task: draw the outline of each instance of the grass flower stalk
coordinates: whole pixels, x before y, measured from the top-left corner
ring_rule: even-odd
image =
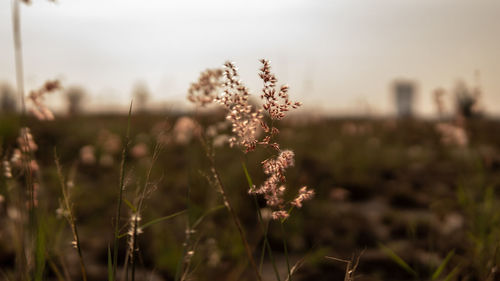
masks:
[[[282,237],[283,247],[285,255],[287,267],[288,276],[288,280],[292,281],[292,273],[290,265],[288,250],[287,244],[285,236],[284,223],[284,219],[281,219],[280,222],[280,226],[282,234]]]
[[[82,278],[83,281],[87,281],[87,276],[86,269],[83,257],[76,221],[73,210],[72,205],[70,202],[70,197],[69,190],[62,172],[62,170],[59,159],[57,155],[56,151],[54,151],[55,161],[57,172],[61,187],[62,191],[63,199],[63,207],[65,211],[63,212],[69,224],[72,231],[73,239],[73,245],[77,250]]]
[[[135,281],[136,255],[135,253],[138,251],[138,235],[142,233],[142,227],[139,226],[139,222],[141,221],[141,215],[144,201],[147,196],[152,192],[153,188],[151,188],[151,176],[153,168],[157,160],[162,149],[162,145],[160,143],[156,143],[153,153],[151,162],[148,168],[144,184],[140,193],[141,193],[138,197],[137,209],[135,210],[131,220],[132,221],[131,232],[129,234],[131,241],[129,241],[129,252],[131,268],[131,280]]]
[[[121,216],[121,207],[123,200],[123,194],[125,182],[125,166],[128,146],[129,144],[130,129],[131,115],[133,102],[131,102],[129,108],[127,126],[125,138],[124,146],[122,150],[120,169],[119,189],[117,207],[115,221],[115,226],[113,246],[112,272],[110,277],[111,277],[113,281],[116,280],[116,273],[118,258],[118,241],[120,237],[120,229],[119,225]]]
[[[297,197],[292,202],[286,202],[284,198],[286,189],[285,169],[294,166],[294,153],[290,150],[282,150],[275,140],[280,131],[274,126],[274,121],[283,119],[288,111],[301,107],[301,102],[292,102],[289,98],[287,85],[283,85],[278,89],[276,84],[278,80],[271,71],[270,62],[263,59],[259,75],[264,84],[262,91],[261,98],[264,102],[262,108],[258,108],[250,103],[250,92],[241,81],[236,66],[231,62],[226,62],[223,70],[212,70],[203,72],[197,83],[193,83],[188,94],[188,100],[200,106],[204,106],[209,103],[214,102],[223,106],[227,110],[226,118],[231,124],[233,136],[228,139],[231,147],[240,147],[245,154],[255,150],[259,145],[276,151],[277,155],[272,156],[261,162],[264,172],[269,177],[261,186],[256,187],[252,182],[244,164],[243,166],[249,185],[249,193],[253,195],[255,201],[255,196],[259,195],[263,196],[272,211],[272,218],[280,221],[283,237],[283,244],[287,260],[288,278],[291,279],[291,271],[283,224],[289,213],[286,209],[290,207],[300,208],[303,201],[313,198],[314,192],[306,187],[301,188]],[[210,162],[214,182],[222,196],[225,205],[234,220],[244,244],[251,264],[260,280],[260,272],[256,265],[242,227],[227,197],[221,180],[215,165],[215,157],[204,142],[203,138],[200,138]],[[272,253],[267,241],[267,230],[264,230],[258,204],[256,204],[259,222],[264,233],[264,247],[268,249],[271,259]],[[264,114],[266,111],[272,121],[267,124]],[[259,133],[260,128],[266,135],[260,140]],[[215,94],[222,87],[222,95]],[[275,268],[278,281],[280,275]],[[225,79],[221,83],[221,75]]]
[[[16,80],[18,97],[21,103],[21,115],[24,119],[25,111],[24,84],[23,62],[22,49],[21,31],[20,10],[20,1],[16,0],[12,0],[12,17],[13,37],[15,57]],[[20,279],[28,280],[29,276],[28,263],[28,259],[25,253],[26,249],[24,228],[21,226],[20,231],[21,236],[18,254],[16,258],[17,271]],[[22,201],[21,199],[18,206],[22,206]],[[31,223],[31,216],[30,214],[30,225]],[[31,190],[29,187],[30,193],[31,195]],[[25,165],[26,168],[29,165]],[[29,173],[25,174],[29,176]],[[18,209],[22,211],[22,208]]]
[[[257,214],[259,225],[263,234],[263,239],[264,239],[262,248],[261,253],[261,258],[259,268],[261,271],[264,259],[266,249],[270,258],[276,277],[276,281],[280,281],[280,277],[272,251],[268,239],[268,231],[269,225],[265,226],[260,208],[258,204],[257,198],[255,194],[252,196]],[[245,162],[242,162],[242,166],[250,189],[253,187],[253,181],[250,175],[246,166]]]
[[[228,198],[223,184],[219,174],[216,168],[214,158],[207,154],[211,167],[212,176],[219,191],[223,200],[224,204],[226,208],[230,214],[232,219],[236,226],[241,238],[251,266],[253,269],[257,278],[257,280],[261,281],[262,279],[261,275],[259,271],[251,250],[250,246],[247,239],[242,225],[233,207]]]

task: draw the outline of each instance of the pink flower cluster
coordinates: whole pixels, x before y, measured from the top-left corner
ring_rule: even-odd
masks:
[[[303,202],[310,199],[314,196],[314,190],[308,190],[305,186],[300,189],[296,198],[289,202],[285,202],[286,182],[285,172],[287,168],[294,166],[294,153],[290,150],[281,150],[280,146],[273,138],[279,134],[279,130],[275,126],[266,124],[263,112],[267,112],[272,121],[283,119],[289,110],[298,108],[302,103],[290,101],[288,93],[289,88],[286,84],[276,89],[277,79],[271,70],[269,61],[263,59],[259,75],[264,82],[261,97],[264,102],[259,110],[249,102],[250,95],[248,90],[240,80],[237,69],[233,63],[226,61],[223,73],[225,81],[221,86],[218,81],[218,72],[214,70],[203,72],[198,83],[192,84],[188,94],[188,99],[196,104],[202,105],[214,101],[224,106],[227,111],[226,119],[231,123],[233,135],[229,140],[231,147],[236,146],[243,148],[245,153],[255,150],[258,145],[269,147],[278,152],[277,156],[268,158],[262,162],[264,172],[268,177],[259,188],[254,187],[250,189],[249,193],[263,195],[268,206],[273,210],[272,219],[286,219],[289,215],[287,208],[295,207],[300,208]],[[216,93],[219,86],[223,88],[222,94],[213,99],[212,98]],[[259,128],[265,132],[265,136],[260,140],[258,134]]]
[[[308,191],[307,186],[303,186],[299,191],[299,193],[297,197],[290,203],[298,208],[301,208],[302,206],[302,202],[311,199],[315,195],[314,190],[309,190]]]
[[[236,67],[230,62],[226,62],[225,65],[224,74],[226,81],[224,84],[224,92],[215,100],[226,108],[228,112],[226,119],[230,121],[232,125],[232,132],[236,135],[228,139],[231,147],[238,145],[244,148],[246,152],[253,151],[256,147],[258,143],[257,136],[257,131],[263,121],[263,117],[262,110],[258,110],[249,103],[249,90],[240,82]]]
[[[217,96],[217,91],[222,85],[223,71],[220,69],[208,69],[201,73],[199,78],[197,82],[191,84],[190,88],[188,90],[188,100],[192,102],[201,106],[204,106],[213,102],[213,101]]]
[[[291,108],[295,109],[302,105],[300,102],[293,102],[289,100],[288,92],[289,88],[287,85],[282,85],[278,92],[276,89],[277,78],[275,76],[271,71],[270,63],[268,60],[262,59],[261,62],[263,66],[260,70],[259,76],[264,81],[264,86],[262,90],[261,99],[265,100],[263,107],[269,114],[271,119],[278,120],[282,120],[285,116],[285,112],[289,111]]]
[[[24,171],[30,175],[33,175],[39,172],[40,168],[37,162],[34,158],[33,154],[38,148],[30,131],[29,127],[24,127],[20,129],[20,134],[17,139],[18,148],[16,148],[13,150],[9,160],[5,159],[2,161],[3,171],[3,176],[6,178],[13,178],[13,174],[18,174],[12,171]],[[33,202],[35,206],[38,204],[37,197],[40,185],[36,181],[32,183],[33,185]]]
[[[284,195],[287,187],[284,184],[286,180],[285,173],[286,169],[294,166],[294,153],[290,150],[284,150],[274,159],[270,158],[263,161],[262,163],[265,174],[269,176],[258,189],[251,189],[248,193],[258,194],[262,194],[266,200],[266,204],[274,210],[272,214],[272,219],[283,219],[287,218],[289,214],[285,209],[287,204],[285,204]],[[298,196],[289,204],[299,208],[302,207],[302,202],[311,199],[314,195],[314,190],[308,190],[306,186],[305,186],[300,189]]]
[[[35,173],[39,171],[39,166],[36,160],[34,159],[32,154],[37,150],[38,150],[38,146],[35,142],[30,130],[28,127],[25,127],[20,129],[20,135],[17,139],[19,149],[14,149],[11,159],[11,164],[19,168],[22,168],[23,163],[27,163],[29,168],[32,173]]]

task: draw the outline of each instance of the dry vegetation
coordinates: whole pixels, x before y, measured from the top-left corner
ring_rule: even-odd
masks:
[[[439,120],[389,119],[334,119],[306,114],[288,114],[302,104],[290,100],[288,85],[279,86],[268,60],[263,60],[258,74],[263,83],[258,102],[240,79],[235,65],[229,61],[221,68],[205,70],[187,90],[187,99],[194,104],[192,113],[186,115],[134,112],[132,102],[128,115],[115,114],[55,116],[44,103],[44,95],[51,93],[58,94],[63,86],[57,81],[49,81],[24,97],[18,1],[13,2],[18,89],[23,112],[0,115],[1,170],[0,188],[0,280],[11,280],[326,280],[499,280],[500,244],[500,135],[491,133],[500,130],[500,123],[474,114],[479,95],[459,94],[458,113],[454,118],[445,118],[442,90],[434,93]]]

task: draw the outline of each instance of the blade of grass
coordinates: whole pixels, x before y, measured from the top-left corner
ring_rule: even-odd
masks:
[[[36,250],[35,248],[36,254],[36,265],[35,276],[34,280],[36,281],[40,281],[44,278],[43,277],[45,266],[45,229],[39,222],[38,225],[36,232]]]
[[[192,226],[192,229],[195,229],[205,218],[206,217],[212,213],[224,208],[226,207],[223,205],[218,205],[208,210],[201,215],[195,222]]]
[[[305,257],[303,257],[295,263],[295,265],[291,268],[290,275],[284,280],[286,281],[290,281],[292,277],[293,274],[303,265],[305,261]]]
[[[55,274],[58,281],[65,281],[65,280],[61,272],[53,260],[49,257],[47,253],[46,254],[46,258],[49,265],[49,266],[54,274]]]
[[[253,189],[254,183],[253,185],[253,181],[249,173],[245,163],[242,160],[242,167],[244,172],[250,189]]]
[[[173,214],[158,218],[148,222],[140,226],[141,230],[143,230],[148,227],[158,223],[175,217],[185,213],[187,212],[187,210],[183,210]]]
[[[130,201],[125,198],[123,198],[123,202],[135,213],[137,213],[137,209]]]
[[[452,280],[452,279],[459,270],[459,266],[456,266],[446,277],[443,281],[448,281]]]
[[[439,266],[435,271],[432,276],[432,280],[436,280],[440,276],[447,264],[454,254],[455,253],[454,250],[451,250],[447,255],[440,265]]]
[[[393,251],[389,248],[383,244],[379,243],[379,247],[396,263],[402,268],[406,271],[412,275],[416,277],[418,275],[416,271],[415,271],[400,257]]]
[[[113,271],[113,265],[111,251],[109,244],[108,246],[108,281],[110,281],[114,280]]]

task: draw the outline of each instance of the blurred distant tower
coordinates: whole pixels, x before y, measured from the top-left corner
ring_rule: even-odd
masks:
[[[445,111],[445,106],[443,98],[445,94],[446,93],[444,89],[440,88],[438,88],[433,91],[434,101],[439,119],[441,119],[444,117]]]
[[[86,96],[86,92],[85,91],[82,87],[76,86],[72,86],[67,89],[65,93],[68,105],[68,114],[71,115],[77,115],[81,113],[83,108],[83,102]]]
[[[150,95],[150,92],[147,86],[144,82],[137,82],[134,87],[133,90],[132,95],[137,109],[142,112],[146,111],[147,107],[147,103],[149,99]]]
[[[393,92],[396,104],[398,117],[403,118],[411,118],[413,115],[413,106],[415,95],[415,83],[408,81],[396,81],[393,85]]]

